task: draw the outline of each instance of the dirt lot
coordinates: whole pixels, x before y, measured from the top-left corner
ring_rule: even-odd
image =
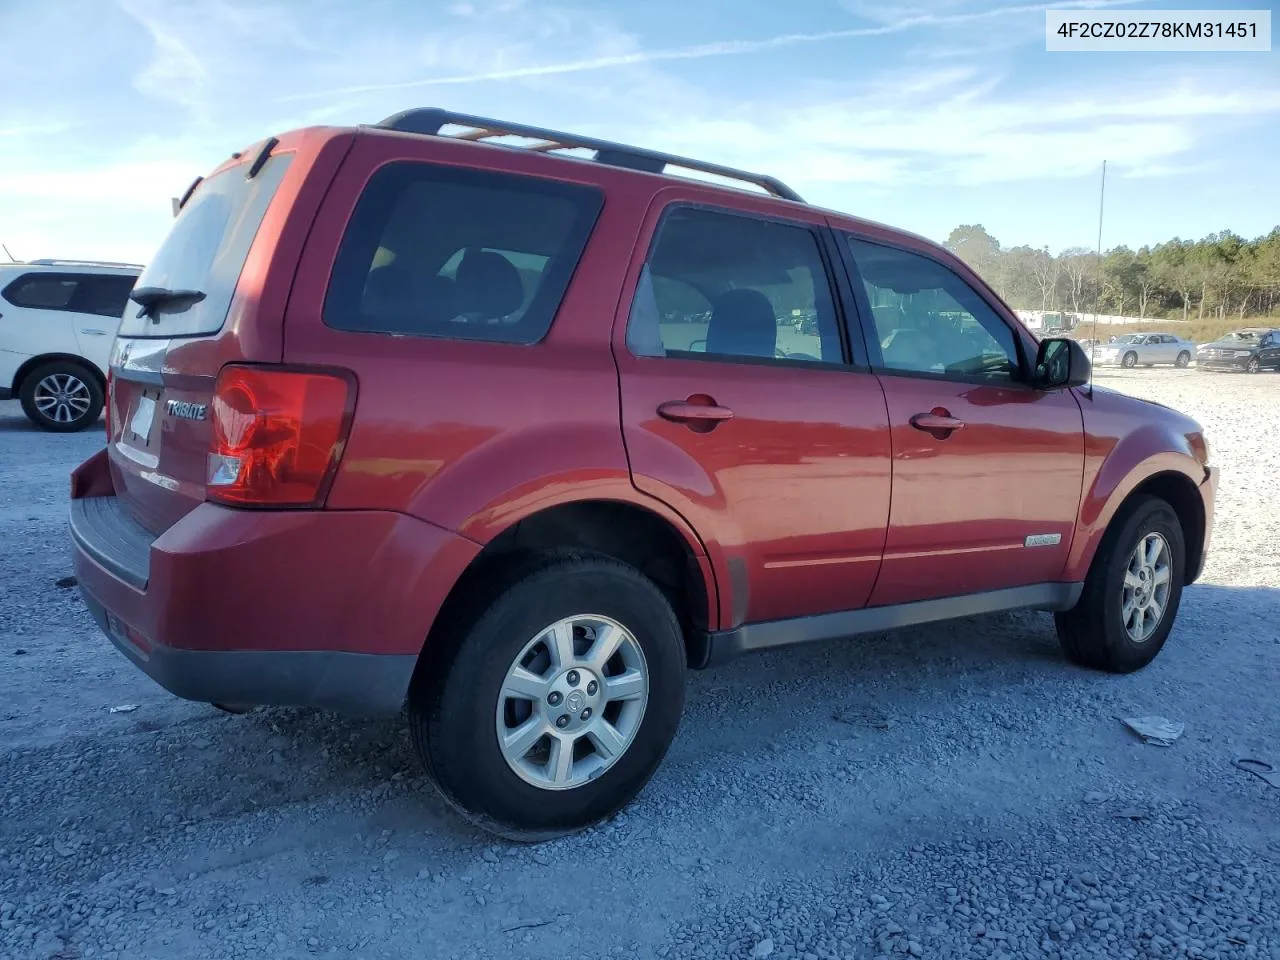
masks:
[[[238,718],[171,697],[142,676],[97,633],[75,592],[57,582],[70,573],[64,524],[68,470],[101,443],[101,431],[66,438],[32,431],[12,402],[0,406],[0,958],[751,957],[1280,957],[1280,790],[1232,765],[1240,757],[1280,758],[1280,509],[1280,375],[1229,376],[1163,369],[1104,374],[1099,382],[1184,409],[1201,420],[1224,473],[1214,545],[1203,582],[1188,591],[1170,645],[1150,669],[1128,678],[1092,674],[1062,662],[1047,614],[1001,616],[761,656],[692,677],[685,723],[665,765],[634,807],[605,828],[539,847],[495,846],[448,815],[423,781],[400,722],[365,722],[299,711],[266,710]],[[1149,713],[1185,722],[1186,732],[1171,749],[1140,744],[1116,718]]]

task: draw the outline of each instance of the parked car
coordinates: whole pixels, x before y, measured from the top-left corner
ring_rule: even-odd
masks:
[[[1216,341],[1199,346],[1197,353],[1197,368],[1204,370],[1226,370],[1256,373],[1265,368],[1280,369],[1280,330],[1266,327],[1239,328]]]
[[[1102,365],[1119,365],[1126,368],[1132,368],[1138,365],[1151,366],[1158,364],[1170,364],[1184,369],[1196,355],[1196,343],[1168,333],[1125,334],[1092,350],[1093,362]]]
[[[39,259],[33,262],[0,264],[0,399],[20,398],[23,411],[30,420],[45,430],[60,432],[81,430],[98,421],[103,408],[106,376],[112,340],[141,267],[124,264]]]
[[[1089,667],[1125,673],[1152,661],[1170,633],[1184,586],[1200,576],[1212,522],[1215,475],[1199,425],[1179,412],[1095,387],[1086,399],[1089,359],[1072,340],[1035,340],[983,281],[941,246],[888,227],[809,206],[777,179],[574,135],[435,110],[411,110],[369,127],[296,130],[236,153],[195,188],[135,291],[112,354],[107,446],[73,472],[70,520],[76,576],[88,607],[109,639],[142,670],[177,695],[210,703],[307,705],[369,713],[407,711],[416,748],[445,797],[474,821],[505,836],[537,838],[579,829],[627,805],[660,764],[681,718],[686,673],[756,651],[1022,607],[1053,611],[1066,655]],[[668,322],[672,301],[710,305],[704,350],[691,349],[688,324]],[[780,357],[778,317],[797,307],[816,316],[816,330]],[[741,190],[668,175],[670,168],[705,171],[742,182]],[[536,150],[483,142],[497,136],[533,138]],[[594,159],[560,155],[561,147],[592,150]]]

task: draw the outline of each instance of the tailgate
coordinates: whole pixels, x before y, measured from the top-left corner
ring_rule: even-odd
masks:
[[[215,379],[224,364],[239,361],[280,362],[282,312],[262,310],[260,291],[276,251],[279,233],[288,211],[273,208],[287,207],[297,190],[279,190],[294,156],[283,152],[257,164],[251,150],[244,162],[226,166],[199,184],[178,215],[169,234],[135,286],[112,351],[108,397],[108,449],[115,492],[136,521],[158,535],[204,500],[211,427],[209,417]]]

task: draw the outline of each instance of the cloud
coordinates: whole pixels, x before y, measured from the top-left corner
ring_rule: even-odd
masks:
[[[144,256],[168,227],[168,199],[232,151],[272,132],[310,124],[368,122],[406,107],[406,90],[438,91],[454,110],[507,117],[779,175],[811,200],[848,208],[878,194],[896,208],[910,207],[923,194],[962,196],[967,187],[1092,175],[1105,156],[1119,178],[1152,178],[1204,173],[1205,163],[1241,144],[1257,145],[1280,113],[1280,77],[1256,60],[1197,62],[1191,74],[1175,58],[1023,58],[1043,45],[1044,9],[1126,5],[1128,0],[1018,2],[982,10],[974,0],[850,0],[844,5],[859,20],[826,18],[833,27],[734,38],[685,33],[704,42],[662,46],[671,31],[627,30],[614,7],[577,0],[445,0],[431,4],[382,0],[361,11],[340,0],[114,0],[60,0],[80,11],[63,29],[59,63],[18,49],[8,79],[42,89],[40,113],[0,113],[0,218],[9,241],[51,255]],[[14,34],[54,29],[44,4],[14,7]],[[831,70],[829,45],[845,41],[856,58],[854,69]],[[786,16],[744,14],[718,23],[788,23]],[[139,142],[138,131],[165,130],[166,136]],[[660,17],[679,17],[679,5],[656,10]]]
[[[141,93],[159,100],[172,102],[196,111],[202,110],[208,95],[209,74],[203,62],[193,49],[161,14],[161,8],[146,0],[120,0],[121,8],[147,31],[153,44],[152,58],[133,78],[134,87]]]
[[[0,126],[0,138],[21,138],[51,135],[61,133],[69,129],[71,125],[64,122],[52,122],[50,123],[30,123],[26,124],[18,123],[7,126]]]
[[[1121,175],[1137,178],[1195,171],[1197,150],[1232,128],[1266,122],[1280,113],[1280,90],[1227,73],[1179,78],[1160,73],[1126,83],[1124,97],[1106,83],[1031,88],[985,69],[942,69],[925,73],[916,68],[899,77],[889,73],[835,97],[811,98],[807,107],[796,109],[792,102],[752,105],[750,112],[722,102],[714,112],[699,116],[668,116],[635,137],[671,152],[699,156],[727,165],[781,174],[804,194],[831,195],[831,188],[974,186],[1018,181],[1049,181],[1092,174],[1106,158]]]
[[[949,14],[921,12],[882,22],[878,25],[808,33],[789,33],[756,40],[727,40],[670,48],[648,49],[548,63],[534,64],[380,83],[370,83],[289,95],[278,98],[278,103],[347,95],[428,87],[484,83],[595,71],[636,65],[743,55],[851,39],[879,37],[925,27],[950,26],[1055,9],[1085,9],[1134,4],[1141,0],[1058,0],[1050,3],[1026,4]]]

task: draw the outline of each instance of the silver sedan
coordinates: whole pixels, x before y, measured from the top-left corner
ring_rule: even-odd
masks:
[[[1146,333],[1121,336],[1110,342],[1099,344],[1093,348],[1092,355],[1093,363],[1101,365],[1117,365],[1128,368],[1140,365],[1170,364],[1181,368],[1187,366],[1196,354],[1196,342],[1165,333]]]

